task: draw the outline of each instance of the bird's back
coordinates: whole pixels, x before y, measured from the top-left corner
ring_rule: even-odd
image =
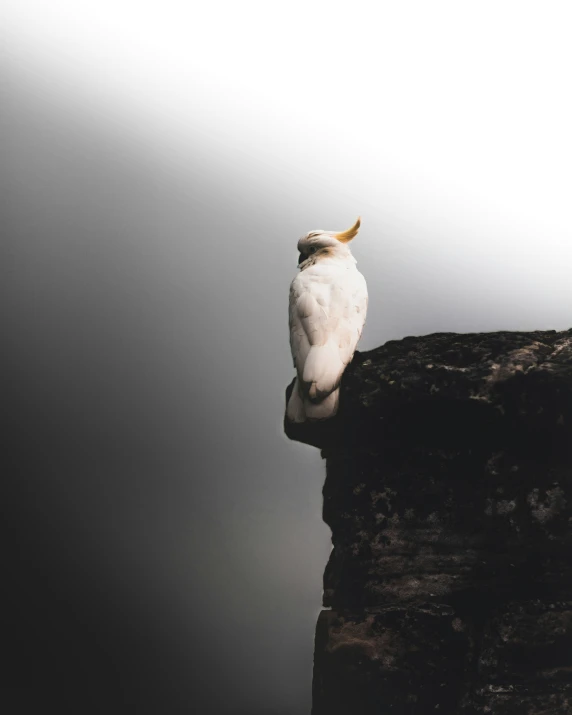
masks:
[[[335,261],[328,261],[311,266],[300,272],[292,282],[290,292],[290,340],[294,362],[302,388],[313,401],[323,399],[338,387],[344,369],[351,360],[364,325],[367,307],[367,288],[365,280],[353,263],[349,265]]]

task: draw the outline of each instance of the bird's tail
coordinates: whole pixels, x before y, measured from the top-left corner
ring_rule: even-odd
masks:
[[[323,420],[331,418],[337,413],[339,401],[339,385],[345,366],[340,357],[337,346],[329,342],[324,345],[311,347],[305,362],[302,374],[297,376],[287,407],[287,417],[292,422],[301,422]]]
[[[304,408],[306,416],[309,421],[330,419],[337,413],[339,402],[339,388],[337,388],[320,402],[312,402],[308,400],[304,400]]]
[[[301,393],[299,379],[296,378],[288,403],[286,412],[288,420],[295,423],[302,423],[308,421],[316,421],[328,419],[332,417],[337,413],[339,402],[339,388],[336,389],[319,402],[314,402],[310,400]]]
[[[286,414],[289,421],[299,423],[306,421],[306,415],[304,401],[299,388],[299,379],[296,377],[293,387],[287,406]]]
[[[312,346],[309,351],[304,366],[302,377],[302,381],[304,385],[304,391],[312,403],[324,401],[339,385],[345,366],[340,357],[339,348],[330,341],[324,345]]]

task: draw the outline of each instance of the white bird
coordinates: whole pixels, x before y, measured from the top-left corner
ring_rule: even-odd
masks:
[[[348,231],[337,233],[321,230],[308,233],[298,241],[300,271],[291,283],[289,307],[290,345],[297,375],[286,411],[288,420],[299,423],[329,419],[337,413],[339,401],[339,387],[343,372],[352,359],[365,322],[368,300],[367,286],[363,275],[357,270],[355,258],[351,254],[349,243],[357,234],[360,226],[360,217]]]

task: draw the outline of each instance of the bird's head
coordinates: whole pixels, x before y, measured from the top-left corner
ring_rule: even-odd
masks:
[[[302,266],[307,260],[312,259],[312,263],[325,256],[336,257],[346,257],[351,256],[349,242],[357,235],[361,221],[359,217],[356,222],[349,230],[341,232],[336,232],[320,230],[315,230],[308,233],[299,239],[297,248],[300,254],[299,256],[298,265]]]

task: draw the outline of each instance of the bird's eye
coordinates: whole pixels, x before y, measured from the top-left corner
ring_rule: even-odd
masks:
[[[317,248],[313,246],[308,249],[308,253],[311,254],[316,252]]]

